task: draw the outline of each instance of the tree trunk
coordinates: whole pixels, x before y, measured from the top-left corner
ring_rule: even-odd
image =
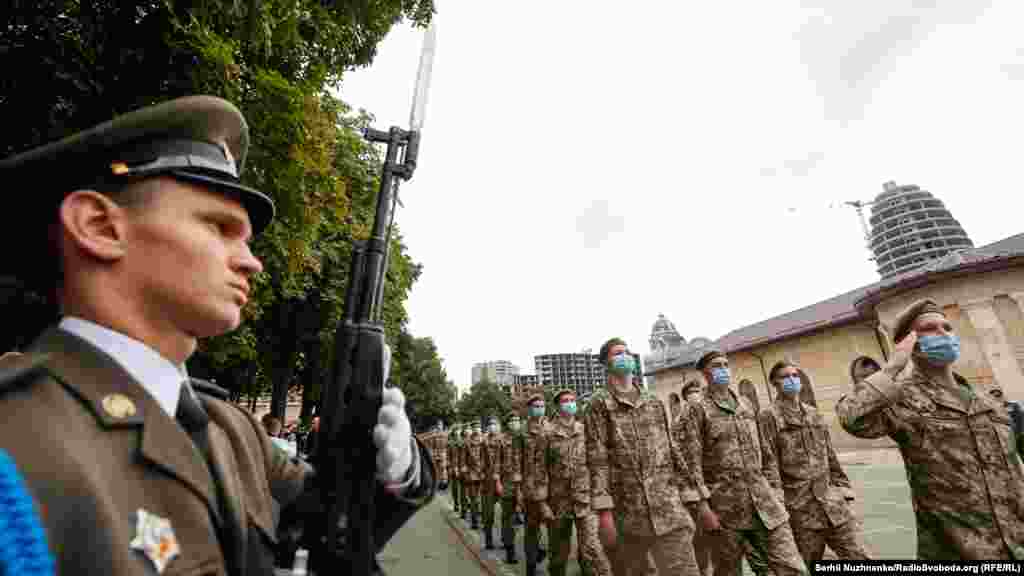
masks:
[[[308,341],[306,347],[306,355],[308,362],[302,392],[302,403],[299,417],[304,426],[310,421],[314,406],[319,395],[320,382],[323,377],[322,370],[321,346],[319,339],[313,338]]]
[[[295,354],[297,347],[297,339],[294,301],[288,300],[281,303],[279,312],[278,324],[280,328],[277,338],[280,347],[279,354],[275,360],[277,377],[274,378],[272,391],[271,408],[270,412],[283,422],[285,418],[289,385],[294,377]]]

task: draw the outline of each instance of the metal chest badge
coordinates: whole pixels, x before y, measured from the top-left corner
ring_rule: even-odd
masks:
[[[140,551],[153,563],[158,574],[162,573],[169,562],[180,554],[180,548],[172,529],[170,521],[150,513],[140,508],[137,512],[136,535],[130,544],[131,548]]]

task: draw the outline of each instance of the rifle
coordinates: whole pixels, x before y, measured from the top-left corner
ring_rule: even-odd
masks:
[[[316,468],[322,515],[311,527],[314,546],[310,558],[314,573],[324,575],[332,568],[331,563],[340,559],[342,569],[355,576],[371,576],[376,566],[377,545],[375,538],[376,449],[372,438],[390,365],[391,352],[386,342],[381,318],[385,277],[399,181],[411,179],[417,164],[421,128],[432,63],[435,32],[433,24],[426,31],[420,62],[409,130],[393,127],[387,132],[366,128],[363,136],[371,142],[387,144],[372,231],[369,240],[354,242],[343,316],[336,331],[331,375],[322,390],[318,441],[313,460]]]
[[[1006,403],[1011,420],[1013,433],[1011,439],[1015,444],[1016,451],[1020,457],[1024,457],[1024,401],[1011,401]]]

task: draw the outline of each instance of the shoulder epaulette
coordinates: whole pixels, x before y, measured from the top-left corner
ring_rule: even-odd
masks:
[[[223,401],[228,401],[230,397],[230,393],[225,389],[218,386],[208,381],[196,378],[191,378],[190,382],[194,390],[197,392],[203,393]]]
[[[0,362],[0,395],[8,390],[32,381],[31,377],[45,371],[45,361],[49,358],[48,354],[21,354],[5,356]]]

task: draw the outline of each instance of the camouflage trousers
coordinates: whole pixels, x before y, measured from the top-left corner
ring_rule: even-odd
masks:
[[[549,540],[551,548],[551,557],[548,570],[549,576],[564,576],[571,549],[571,539],[574,526],[576,530],[578,557],[583,576],[611,576],[613,572],[610,561],[599,539],[597,515],[592,513],[581,517],[562,517],[548,523]]]
[[[815,562],[823,558],[826,545],[832,550],[839,559],[863,560],[870,559],[862,539],[862,532],[860,522],[856,519],[852,519],[841,525],[822,529],[805,528],[799,525],[791,526],[796,545],[805,563],[809,567]]]
[[[725,527],[709,537],[712,543],[712,560],[715,576],[737,576],[742,568],[742,561],[745,551],[745,542],[749,543],[753,553],[747,556],[755,559],[759,556],[767,562],[769,571],[777,576],[807,575],[808,571],[797,547],[788,521],[769,531],[759,519],[755,516],[753,529],[737,530]]]
[[[465,505],[464,512],[469,511],[476,518],[480,513],[480,494],[481,483],[478,481],[468,481],[464,483],[464,497]]]
[[[499,498],[496,493],[493,481],[481,482],[481,492],[480,499],[482,511],[482,520],[483,526],[487,529],[492,529],[495,521],[495,508],[499,501]]]
[[[628,534],[623,532],[620,521],[618,529],[618,537],[615,549],[609,553],[615,576],[649,576],[653,574],[697,576],[699,572],[693,548],[693,528],[684,527],[661,536]]]
[[[524,547],[526,558],[526,562],[528,566],[536,566],[538,559],[539,549],[542,548],[546,539],[541,528],[544,524],[540,510],[540,502],[524,502],[526,524],[525,529]]]
[[[693,543],[696,559],[701,576],[710,576],[714,573],[713,558],[714,538],[710,536],[701,526],[699,518],[694,518],[696,528]],[[764,556],[746,540],[744,540],[744,553],[751,570],[755,576],[771,576],[771,572]],[[741,564],[736,572],[738,576],[743,576],[743,569]]]
[[[517,498],[519,487],[517,483],[507,482],[504,486],[504,494],[501,500],[501,537],[503,546],[507,548],[515,545],[515,528],[513,524],[514,515],[518,505]]]

